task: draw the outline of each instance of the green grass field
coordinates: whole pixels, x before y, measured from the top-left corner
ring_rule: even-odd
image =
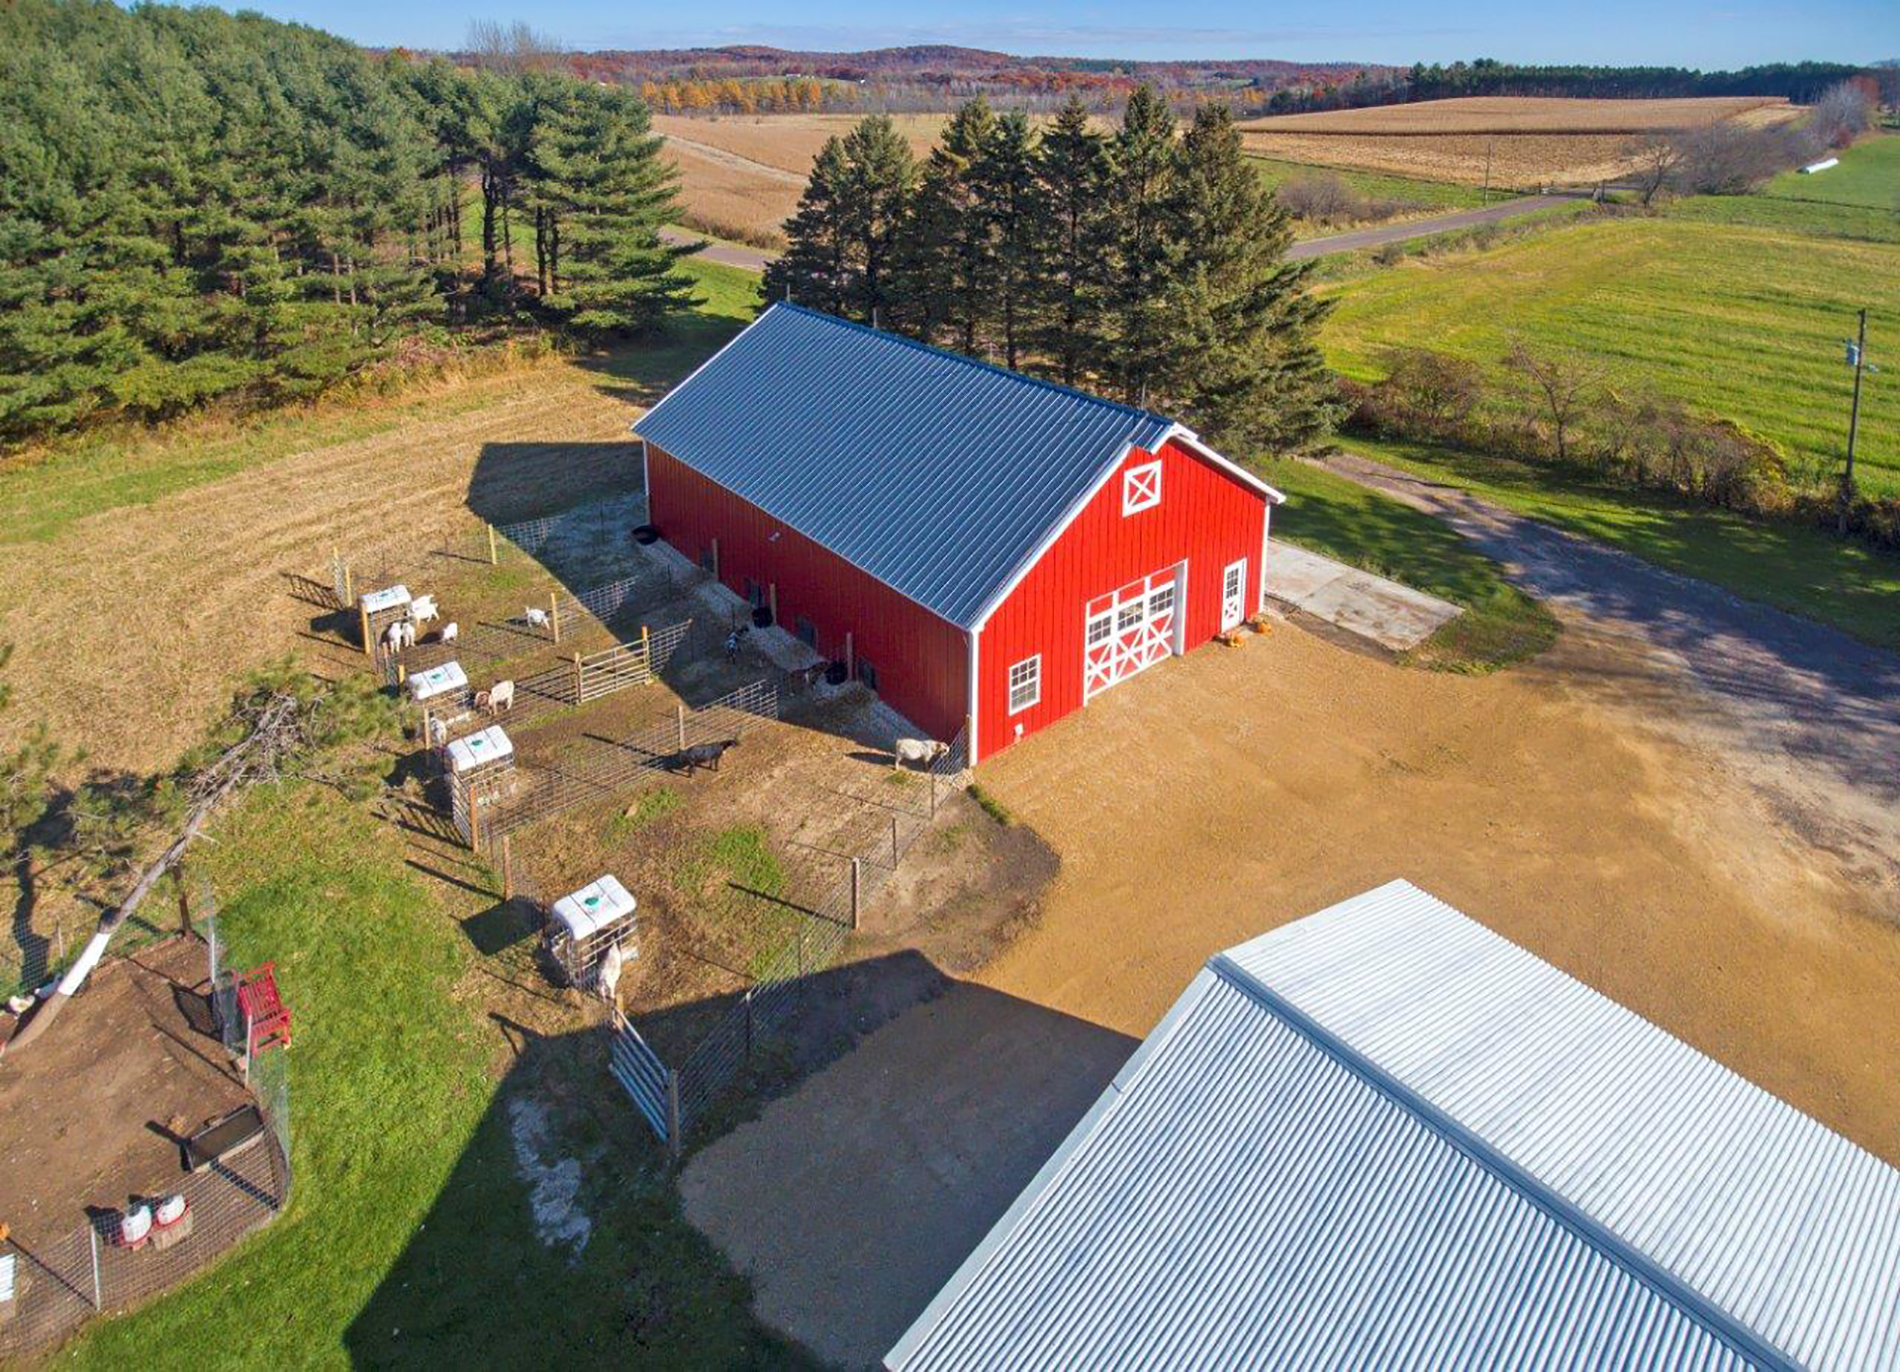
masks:
[[[1900,316],[1878,314],[1880,304],[1900,298],[1900,251],[1889,245],[1673,216],[1606,219],[1560,227],[1486,250],[1419,260],[1322,286],[1336,306],[1322,333],[1327,357],[1344,374],[1366,379],[1380,375],[1380,350],[1401,344],[1455,351],[1494,365],[1516,336],[1536,347],[1580,353],[1606,365],[1614,382],[1679,397],[1712,413],[1736,420],[1784,445],[1797,469],[1814,476],[1835,470],[1843,453],[1850,381],[1841,346],[1859,306],[1871,304],[1869,355],[1895,358],[1895,376],[1877,378],[1864,394],[1859,468],[1869,491],[1900,493]]]
[[[1287,181],[1312,176],[1334,177],[1367,198],[1412,203],[1424,209],[1453,210],[1476,207],[1484,203],[1481,188],[1382,173],[1334,168],[1249,155],[1249,160],[1269,186],[1276,188]],[[1504,198],[1494,193],[1492,200]]]
[[[1464,607],[1465,612],[1407,655],[1415,665],[1467,673],[1487,672],[1532,657],[1556,640],[1559,625],[1547,610],[1510,584],[1499,567],[1441,521],[1320,468],[1293,460],[1268,463],[1262,475],[1289,497],[1287,506],[1273,518],[1274,536],[1440,596]]]
[[[1749,520],[1723,510],[1647,492],[1631,492],[1548,467],[1419,444],[1348,439],[1341,446],[1391,465],[1447,482],[1568,531],[1623,549],[1656,565],[1717,584],[1737,594],[1840,628],[1868,642],[1900,650],[1900,560],[1802,523]],[[1290,514],[1285,521],[1291,538],[1298,514]]]
[[[605,1076],[590,1032],[540,1033],[512,1022],[507,983],[539,984],[524,945],[482,958],[460,925],[495,904],[484,875],[444,882],[421,870],[402,831],[323,788],[260,791],[223,824],[202,859],[220,894],[222,929],[239,964],[271,958],[297,1026],[289,1067],[295,1180],[288,1212],[189,1285],[135,1314],[93,1326],[60,1359],[84,1367],[218,1368],[248,1363],[305,1367],[480,1366],[803,1367],[803,1357],[750,1319],[748,1289],[682,1218],[661,1150]],[[585,1247],[547,1243],[536,1233],[518,1163],[510,1102],[528,1095],[543,1105],[562,1154],[587,1159],[578,1200],[594,1226]],[[515,1052],[497,1065],[498,1026]]]
[[[1759,195],[1694,198],[1672,203],[1667,210],[1672,217],[1751,226],[1811,236],[1848,238],[1871,242],[1900,243],[1900,135],[1886,134],[1870,137],[1840,154],[1841,166],[1811,176],[1791,171],[1775,177]]]

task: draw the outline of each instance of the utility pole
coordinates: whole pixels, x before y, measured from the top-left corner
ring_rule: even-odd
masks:
[[[1869,368],[1865,356],[1865,342],[1867,310],[1862,307],[1858,312],[1857,339],[1846,342],[1846,360],[1854,369],[1854,376],[1845,464],[1842,477],[1838,519],[1838,533],[1847,534],[1850,509],[1854,494],[1854,459],[1863,377],[1864,372],[1871,369],[1877,372],[1878,368]]]
[[[1494,135],[1487,140],[1485,167],[1481,195],[1481,204],[1488,204],[1491,173],[1492,157],[1495,141]]]

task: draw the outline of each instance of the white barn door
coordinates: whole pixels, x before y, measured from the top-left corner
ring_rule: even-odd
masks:
[[[1144,577],[1088,604],[1085,622],[1084,665],[1084,701],[1145,668],[1165,659],[1177,650],[1179,615],[1178,569],[1173,568]]]
[[[1243,558],[1227,566],[1223,575],[1222,588],[1221,631],[1236,628],[1245,618],[1245,588],[1247,568],[1247,559]]]

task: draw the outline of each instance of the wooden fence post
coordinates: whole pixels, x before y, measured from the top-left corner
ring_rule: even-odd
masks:
[[[850,905],[851,927],[854,932],[860,929],[861,923],[861,860],[854,856],[850,861]]]
[[[897,867],[899,860],[898,817],[894,814],[891,819],[892,861],[893,870]]]
[[[490,565],[498,565],[498,548],[495,527],[490,523],[485,521],[485,525],[489,556]]]
[[[768,583],[768,606],[774,627],[778,624],[778,607],[776,589],[776,582]]]
[[[558,602],[558,592],[550,591],[550,621],[554,643],[559,644],[561,637],[561,620]]]
[[[370,617],[367,607],[359,605],[360,631],[365,655],[374,659],[374,643],[371,636]]]
[[[682,752],[686,747],[686,728],[685,709],[684,704],[676,705],[676,711],[678,726],[678,747]]]
[[[577,705],[582,704],[583,671],[581,654],[575,652],[573,656],[575,699]]]
[[[846,670],[846,681],[855,680],[855,662],[852,631],[846,630],[844,641],[844,658]]]
[[[651,657],[650,632],[648,626],[643,623],[641,627],[642,668],[645,678],[645,684],[651,684],[654,678]]]
[[[715,537],[710,542],[712,561],[711,573],[715,581],[720,580],[720,563],[719,540]]]
[[[743,997],[745,1013],[745,1055],[748,1060],[753,1052],[754,1037],[753,990],[749,987],[744,993]]]
[[[676,1163],[679,1159],[681,1151],[680,1124],[679,1081],[677,1070],[667,1069],[667,1139],[670,1158]]]
[[[505,900],[512,900],[515,894],[512,870],[511,835],[504,834],[501,841],[501,868],[503,895]]]

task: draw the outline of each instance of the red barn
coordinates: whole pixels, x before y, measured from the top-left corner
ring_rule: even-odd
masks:
[[[926,732],[947,740],[964,731],[972,763],[1073,711],[1121,680],[1235,626],[1261,607],[1270,508],[1284,497],[1168,419],[786,303],[773,306],[634,425],[643,442],[650,519],[666,540],[827,656],[848,660],[857,676]]]

